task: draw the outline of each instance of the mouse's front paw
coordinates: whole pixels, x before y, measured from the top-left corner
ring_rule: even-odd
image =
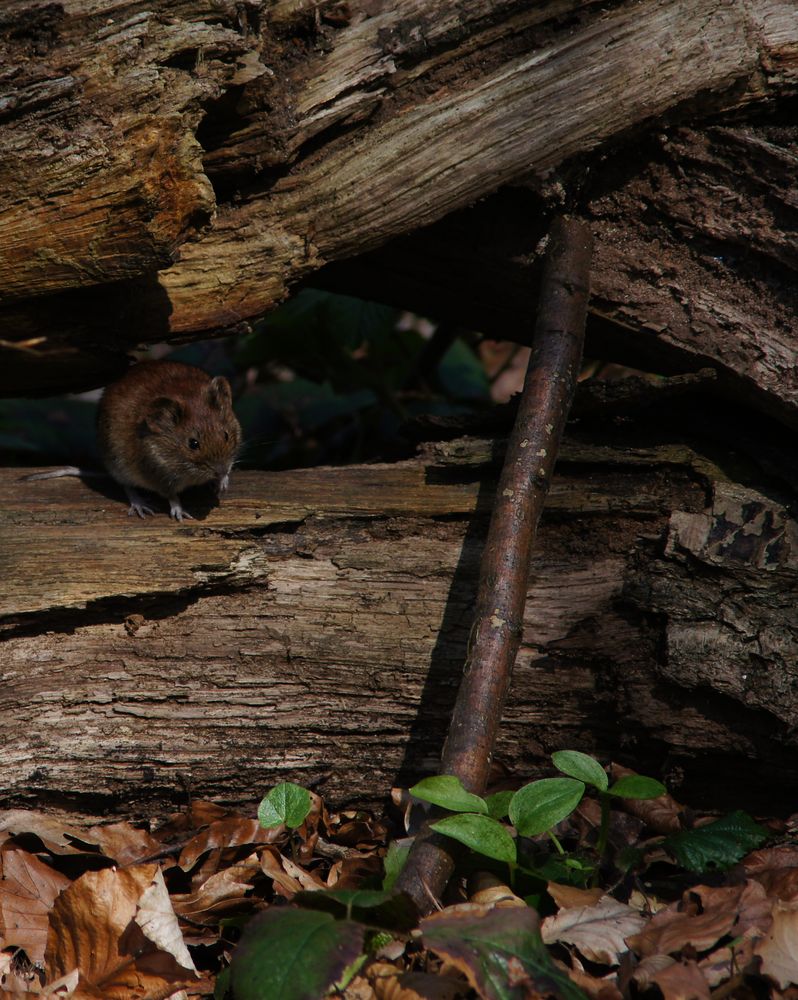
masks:
[[[155,515],[155,510],[147,505],[143,497],[135,490],[129,487],[125,487],[130,506],[128,510],[128,516],[137,516],[143,519],[148,515]]]
[[[170,516],[181,523],[183,519],[193,519],[192,515],[191,515],[183,509],[179,499],[175,498],[170,498],[169,502],[170,504]]]

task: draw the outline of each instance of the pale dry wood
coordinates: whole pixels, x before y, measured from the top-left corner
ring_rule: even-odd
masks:
[[[274,16],[266,4],[171,3],[164,18],[157,2],[74,2],[42,12],[29,0],[14,0],[5,8],[7,120],[0,137],[6,196],[0,219],[6,251],[0,262],[0,285],[7,299],[82,288],[79,298],[37,297],[3,309],[4,338],[32,345],[12,356],[7,392],[41,356],[39,389],[58,381],[96,383],[126,347],[135,342],[240,327],[281,300],[289,286],[330,260],[348,257],[433,221],[511,182],[539,178],[566,159],[693,108],[717,112],[794,93],[798,76],[798,25],[788,0],[675,4],[654,0],[613,5],[557,0],[542,4],[443,2],[433,18],[419,1],[349,3],[345,17],[329,6],[280,5]],[[64,354],[78,345],[87,350],[82,359]],[[311,29],[293,28],[310,16]]]
[[[465,652],[495,463],[490,443],[463,441],[431,446],[420,459],[397,466],[286,474],[239,475],[230,498],[201,523],[177,526],[164,515],[145,524],[127,520],[123,499],[111,500],[72,480],[20,484],[3,474],[3,577],[16,602],[42,594],[37,610],[4,616],[0,696],[4,803],[55,803],[128,813],[173,803],[189,779],[195,794],[248,803],[282,777],[320,785],[332,800],[382,801],[390,785],[435,770]],[[752,487],[731,483],[709,462],[684,447],[609,447],[571,440],[555,479],[531,575],[521,648],[497,755],[524,776],[541,772],[550,751],[572,745],[664,773],[686,795],[703,784],[702,801],[725,804],[729,794],[756,803],[795,776],[792,729],[798,640],[792,624],[798,569],[795,522],[782,504]],[[707,780],[720,767],[735,770],[734,789]]]

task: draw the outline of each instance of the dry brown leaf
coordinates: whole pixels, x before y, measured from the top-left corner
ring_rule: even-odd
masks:
[[[798,899],[798,848],[785,845],[751,852],[741,864],[748,875],[762,884],[768,895],[787,901]]]
[[[301,891],[303,887],[298,879],[286,872],[283,866],[283,857],[276,848],[268,848],[260,853],[260,865],[263,872],[274,881],[276,890],[285,898],[290,898],[297,892]]]
[[[196,977],[196,972],[181,937],[159,866],[151,864],[121,870],[108,869],[84,874],[60,894],[53,907],[45,959],[49,980],[64,976],[76,969],[80,972],[80,984],[74,996],[90,1000],[128,1000],[132,995],[143,1000],[167,997]]]
[[[557,961],[557,963],[575,984],[593,1000],[622,1000],[623,996],[617,984],[617,975],[613,972],[604,977],[597,977],[587,973],[577,959],[573,968],[569,968]]]
[[[189,894],[174,894],[171,898],[174,909],[177,914],[196,923],[207,924],[217,924],[221,917],[233,911],[240,911],[244,906],[251,909],[251,904],[245,902],[247,894],[251,892],[253,879],[263,871],[258,856],[254,854],[245,861],[218,872],[209,878],[197,892]]]
[[[762,932],[750,926],[741,936],[732,938],[732,942],[718,948],[698,963],[710,987],[714,988],[730,978],[737,969],[745,969],[754,957],[755,944],[762,936]]]
[[[460,977],[422,972],[400,973],[395,966],[386,963],[371,963],[367,969],[366,973],[373,987],[377,1000],[451,1000],[462,995],[465,983]]]
[[[652,799],[622,799],[623,809],[643,821],[648,827],[657,833],[665,835],[678,832],[683,828],[680,819],[684,807],[668,794]],[[611,782],[615,782],[621,777],[638,773],[613,762],[610,766],[610,774]]]
[[[547,890],[559,909],[570,909],[578,907],[594,906],[606,894],[602,888],[584,889],[548,881]]]
[[[147,831],[136,827],[126,821],[109,824],[93,826],[87,831],[93,843],[97,843],[103,854],[121,866],[131,864],[156,855],[162,848],[162,844]]]
[[[3,948],[18,947],[23,949],[32,963],[43,964],[47,941],[49,913],[58,894],[70,884],[70,880],[43,863],[34,855],[20,849],[9,849],[0,853],[0,863],[2,867],[2,878],[0,882],[0,937]]]
[[[761,971],[772,979],[782,988],[792,985],[798,985],[798,903],[776,900],[772,909],[773,923],[768,934],[754,945],[754,952],[762,958]]]
[[[196,971],[193,961],[184,942],[174,910],[163,877],[162,871],[158,867],[150,882],[139,898],[135,920],[145,937],[161,951],[173,957],[183,969]]]
[[[296,864],[290,859],[283,856],[281,860],[286,873],[296,879],[304,890],[321,890],[326,888],[324,881]]]
[[[769,908],[762,888],[758,883],[749,881],[742,885],[715,888],[698,886],[684,893],[683,899],[657,912],[643,931],[628,939],[628,946],[642,957],[659,953],[676,954],[688,945],[700,952],[713,948],[723,936],[733,931],[740,935],[750,926],[759,926],[767,921]]]
[[[639,987],[640,991],[644,991],[653,985],[655,976],[676,963],[676,959],[664,954],[655,954],[642,959],[637,965],[631,975],[631,979]]]
[[[584,957],[592,961],[610,965],[617,965],[620,954],[628,950],[626,938],[638,932],[645,924],[644,918],[634,909],[605,895],[596,905],[561,909],[556,916],[546,918],[541,924],[541,932],[544,943],[549,944],[559,941],[574,945]]]
[[[377,879],[382,875],[383,863],[379,857],[373,854],[363,856],[347,857],[331,866],[326,882],[327,888],[348,889],[360,888],[367,879]]]
[[[58,855],[82,854],[95,843],[88,829],[83,829],[70,825],[63,820],[43,812],[22,809],[0,811],[0,833],[5,835],[4,839],[10,836],[17,837],[27,834],[36,836],[51,853]]]
[[[188,842],[184,847],[178,860],[179,867],[185,871],[190,870],[204,853],[216,849],[236,848],[246,845],[273,843],[284,836],[284,829],[280,827],[267,830],[260,825],[257,820],[238,817],[230,817],[210,823],[208,827]]]
[[[663,1000],[709,1000],[710,994],[709,984],[695,961],[675,962],[652,976],[651,980],[662,992]]]
[[[477,905],[494,906],[514,906],[527,907],[525,901],[519,897],[493,873],[482,871],[474,873],[469,882],[469,900]]]
[[[227,818],[240,816],[236,812],[207,801],[198,799],[190,802],[188,809],[171,815],[155,830],[153,835],[162,843],[169,843],[179,839],[192,831],[197,831],[213,822]]]

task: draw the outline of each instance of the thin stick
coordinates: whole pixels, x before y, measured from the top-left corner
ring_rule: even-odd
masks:
[[[558,218],[552,223],[540,291],[538,314],[532,352],[515,424],[508,445],[482,560],[474,620],[469,650],[442,758],[441,773],[456,775],[467,789],[480,795],[486,786],[494,744],[521,636],[531,551],[574,390],[581,360],[588,296],[592,241],[588,227],[579,220]],[[418,836],[397,885],[411,895],[422,911],[428,909],[428,897],[421,887],[424,883],[437,897],[442,894],[454,868],[452,841],[427,831]]]

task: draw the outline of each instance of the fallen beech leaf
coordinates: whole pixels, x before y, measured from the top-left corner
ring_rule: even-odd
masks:
[[[121,866],[134,863],[155,855],[162,849],[162,844],[147,831],[133,826],[130,822],[123,821],[111,824],[93,826],[88,832],[92,841],[97,843],[103,854]]]
[[[178,923],[163,877],[162,871],[158,868],[153,876],[150,884],[139,897],[135,920],[146,938],[152,942],[162,951],[172,956],[182,968],[196,971],[193,961],[183,940]]]
[[[212,823],[228,818],[238,818],[240,815],[231,810],[204,800],[192,799],[187,810],[172,814],[161,826],[156,829],[154,835],[162,842],[167,842],[183,835],[189,831],[198,830]]]
[[[742,865],[748,875],[763,885],[768,896],[774,896],[786,902],[798,899],[798,848],[784,845],[779,847],[767,848],[752,852],[743,860]]]
[[[9,849],[1,853],[2,877],[0,881],[0,936],[3,948],[18,947],[23,949],[32,963],[43,964],[47,941],[49,913],[58,894],[70,884],[70,880],[43,863],[34,855],[22,850]]]
[[[274,842],[284,836],[284,829],[280,827],[266,830],[256,820],[237,817],[230,817],[212,823],[203,831],[186,844],[179,857],[178,866],[185,871],[191,869],[203,854],[214,849],[223,849]]]
[[[787,903],[777,900],[773,907],[773,923],[768,934],[754,945],[754,952],[762,958],[761,972],[775,981],[782,989],[790,985],[798,985],[798,904],[793,902]]]
[[[42,812],[21,809],[15,810],[0,811],[0,833],[16,837],[28,834],[36,836],[48,850],[57,855],[81,854],[86,853],[86,847],[91,847],[95,842],[88,829],[84,830],[70,825],[55,816]]]
[[[321,879],[297,865],[290,859],[286,857],[282,857],[282,863],[286,872],[297,880],[300,884],[302,889],[307,890],[322,890],[326,888],[325,884]]]
[[[651,982],[658,986],[663,996],[663,1000],[709,1000],[710,994],[709,984],[695,961],[690,960],[683,962],[674,962],[666,968],[654,974],[651,978]]]
[[[253,887],[252,882],[256,875],[261,875],[261,863],[255,854],[241,863],[222,870],[211,876],[196,892],[189,894],[172,894],[171,899],[174,910],[178,915],[194,922],[209,925],[218,923],[222,916],[228,915],[232,911],[251,908],[251,903],[246,900]]]
[[[622,1000],[623,996],[617,984],[617,976],[615,972],[608,973],[605,977],[599,978],[588,973],[577,960],[574,967],[567,969],[568,975],[572,982],[576,985],[593,1000]]]
[[[605,896],[596,904],[563,909],[555,916],[546,918],[541,927],[543,941],[548,945],[558,941],[574,945],[586,959],[608,965],[617,965],[620,954],[628,950],[625,939],[639,931],[647,923],[641,914],[627,905]]]
[[[602,888],[584,889],[549,881],[547,891],[560,909],[567,909],[595,905],[606,894]]]
[[[728,980],[732,969],[745,969],[752,960],[756,943],[763,936],[761,932],[751,926],[742,936],[733,937],[729,943],[721,946],[699,962],[699,966],[710,987],[716,987]],[[772,921],[772,917],[768,919],[768,927]]]
[[[623,809],[645,822],[650,829],[657,833],[666,834],[679,832],[682,828],[680,818],[683,808],[671,795],[665,794],[653,799],[623,799]],[[636,775],[634,771],[614,763],[610,765],[610,777],[613,782],[617,781],[621,778]]]
[[[488,906],[495,905],[519,905],[526,906],[527,904],[519,897],[496,875],[488,871],[480,870],[473,873],[468,882],[469,900],[475,904]]]
[[[767,923],[769,906],[765,900],[764,891],[758,883],[749,881],[741,885],[716,888],[698,886],[684,893],[682,899],[657,912],[643,931],[627,939],[628,946],[642,957],[659,953],[676,954],[689,945],[699,952],[713,948],[721,938],[730,933],[743,934],[747,927]]]
[[[631,978],[641,991],[644,991],[654,983],[654,977],[663,971],[676,963],[675,959],[668,955],[662,954],[654,954],[643,959],[637,965],[632,974]]]
[[[297,892],[301,891],[303,887],[299,880],[286,872],[283,863],[283,856],[274,848],[268,848],[260,854],[260,865],[263,872],[274,881],[276,889],[282,890],[280,894],[289,899]]]
[[[167,909],[169,903],[159,866],[151,864],[120,870],[108,869],[84,874],[58,896],[52,909],[45,961],[49,980],[80,970],[80,982],[75,997],[103,1000],[128,1000],[132,998],[166,997],[197,976],[194,966],[175,934],[176,918]],[[153,939],[163,941],[167,950],[160,948]],[[136,921],[137,917],[143,922],[146,932]]]
[[[421,921],[422,940],[425,946],[465,974],[472,986],[486,1000],[499,1000],[537,995],[561,997],[565,1000],[584,1000],[583,995],[556,966],[546,950],[540,937],[538,916],[530,909],[509,908],[491,909],[468,904],[451,908]]]

